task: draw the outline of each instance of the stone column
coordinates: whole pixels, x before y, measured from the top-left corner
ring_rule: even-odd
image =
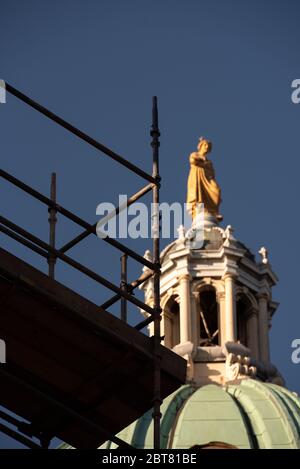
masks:
[[[226,320],[225,301],[225,292],[218,292],[216,293],[217,297],[218,308],[219,320],[219,342],[222,347],[225,344],[226,340],[226,323],[225,318]]]
[[[165,335],[165,325],[166,317],[163,311],[161,314],[160,331],[161,338],[162,337],[166,336]],[[163,339],[162,341],[161,339],[161,344],[165,346],[165,339]]]
[[[184,343],[191,340],[190,314],[191,309],[190,296],[190,277],[187,273],[179,278],[179,284],[180,306],[180,343]]]
[[[259,359],[259,349],[258,328],[258,313],[257,309],[253,307],[254,308],[250,308],[247,312],[248,321],[247,322],[247,332],[248,344],[247,344],[251,351],[251,355],[256,359]]]
[[[269,356],[269,349],[268,318],[268,294],[261,294],[258,296],[259,308],[259,345],[260,359],[265,362],[269,362],[270,357]]]
[[[199,305],[200,301],[199,297],[199,293],[198,291],[194,291],[191,295],[191,308],[190,313],[191,335],[191,342],[196,346],[200,345],[199,344],[200,338],[199,315]]]
[[[226,273],[224,277],[225,289],[225,316],[226,342],[228,341],[232,342],[236,341],[236,303],[235,294],[234,275]]]
[[[165,336],[164,340],[162,342],[163,345],[168,348],[172,348],[173,344],[172,343],[172,329],[171,316],[169,312],[170,311],[164,310],[162,315],[161,330],[163,330],[164,331],[160,334]]]

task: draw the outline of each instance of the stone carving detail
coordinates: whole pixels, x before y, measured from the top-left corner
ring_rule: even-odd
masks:
[[[188,229],[185,234],[185,238],[190,241],[191,241],[195,238],[197,231],[198,230],[194,227],[193,227],[189,229]]]
[[[231,225],[228,225],[224,231],[223,234],[223,238],[228,240],[231,241],[236,241],[236,240],[233,235],[234,230]]]
[[[227,342],[223,348],[223,352],[226,357],[225,368],[225,376],[226,380],[230,381],[242,378],[246,376],[252,378],[256,376],[257,372],[256,367],[252,365],[251,360],[251,351],[246,347],[239,343]]]
[[[233,353],[228,353],[225,364],[225,376],[228,381],[235,380],[244,376],[248,376],[253,378],[256,374],[256,367],[250,365],[251,360],[249,356],[236,355]]]
[[[146,287],[144,288],[145,302],[150,305],[153,300],[154,296],[153,280],[152,278],[146,283]],[[151,262],[153,262],[153,258],[152,254],[150,250],[146,250],[143,257],[147,260]],[[150,269],[146,266],[144,266],[143,269],[143,273],[147,273],[149,270]]]
[[[151,262],[153,261],[153,257],[151,252],[150,250],[146,250],[143,257],[147,260]],[[150,269],[146,266],[144,266],[143,270],[148,270]]]
[[[268,251],[265,247],[261,247],[259,251],[258,251],[262,258],[261,262],[264,264],[268,264],[269,260],[268,259]]]
[[[177,230],[178,234],[178,239],[180,240],[184,240],[185,238],[186,230],[184,226],[182,225],[181,224]]]

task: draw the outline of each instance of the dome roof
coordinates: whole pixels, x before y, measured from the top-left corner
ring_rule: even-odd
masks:
[[[196,389],[189,385],[185,385],[164,400],[161,409],[162,414],[161,427],[161,448],[175,448],[186,449],[196,445],[206,444],[213,441],[217,441],[233,445],[239,448],[264,448],[275,449],[279,448],[292,449],[300,448],[300,400],[297,395],[280,386],[263,383],[255,380],[247,379],[236,385],[227,385],[223,387],[215,385],[206,385]],[[117,435],[121,438],[137,448],[153,448],[153,430],[152,411],[149,411]],[[116,448],[115,443],[107,442],[101,448],[111,449]]]

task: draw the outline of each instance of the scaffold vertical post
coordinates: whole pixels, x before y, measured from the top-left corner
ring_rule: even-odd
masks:
[[[48,219],[50,227],[49,232],[49,245],[53,248],[55,248],[56,228],[57,217],[56,216],[56,211],[53,207],[48,209],[49,215]],[[49,270],[48,270],[50,278],[54,279],[55,275],[55,270],[56,258],[53,254],[49,254],[48,259]],[[50,197],[51,200],[56,203],[56,172],[51,174]]]
[[[160,449],[160,424],[161,414],[160,410],[161,402],[161,379],[160,334],[160,322],[161,318],[160,299],[160,271],[156,271],[153,278],[154,290],[154,335],[153,339],[154,343],[154,391],[153,408],[154,430],[154,449]],[[151,134],[152,140],[151,144],[153,152],[153,171],[152,175],[156,182],[153,188],[153,201],[152,224],[153,250],[153,262],[159,266],[160,260],[160,230],[159,207],[159,190],[160,186],[159,165],[159,148],[160,144],[159,139],[160,134],[158,124],[158,119],[157,96],[153,97],[152,120],[152,125]]]
[[[127,262],[128,256],[124,253],[121,257],[121,284],[120,286],[123,291],[127,292]],[[127,302],[126,298],[122,297],[121,300],[121,320],[125,322],[127,322]]]

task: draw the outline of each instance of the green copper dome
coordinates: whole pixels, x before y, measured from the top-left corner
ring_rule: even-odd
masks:
[[[206,444],[212,441],[224,442],[242,448],[265,448],[274,449],[278,448],[295,449],[300,448],[300,398],[285,388],[279,386],[248,379],[237,385],[229,385],[222,387],[215,385],[207,385],[196,389],[189,385],[184,386],[164,400],[161,410],[162,414],[161,427],[161,448],[174,448],[187,449],[194,445]],[[150,411],[117,435],[137,448],[153,448],[153,423]],[[117,448],[114,443],[108,442],[100,447],[110,449]]]

